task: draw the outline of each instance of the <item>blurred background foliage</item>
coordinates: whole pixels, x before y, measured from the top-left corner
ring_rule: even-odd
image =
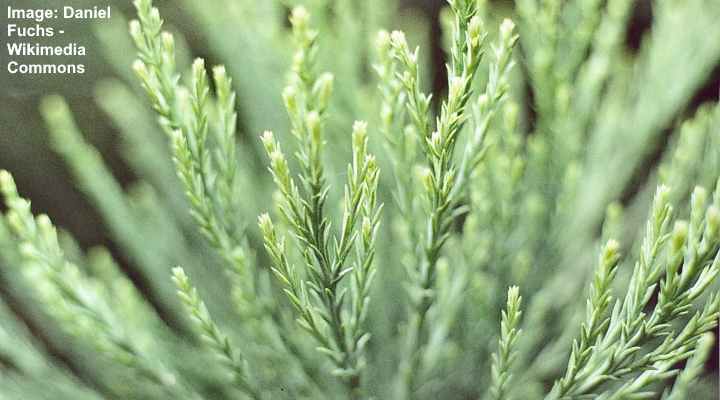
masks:
[[[127,84],[136,85],[130,66],[134,56],[134,48],[118,48],[122,42],[103,43],[97,32],[103,32],[111,38],[111,31],[122,36],[127,27],[122,22],[135,16],[131,1],[111,0],[103,3],[111,5],[115,13],[112,21],[78,22],[71,23],[51,21],[51,26],[65,30],[66,34],[42,41],[48,44],[63,44],[74,42],[86,46],[88,55],[82,58],[52,59],[52,63],[69,62],[81,62],[87,65],[87,73],[79,76],[25,75],[10,76],[4,66],[0,78],[0,133],[0,167],[12,172],[25,195],[31,199],[38,212],[47,212],[55,221],[73,234],[82,245],[109,244],[102,223],[88,202],[74,185],[61,158],[48,147],[48,133],[40,114],[39,104],[44,95],[59,94],[65,98],[76,115],[77,126],[97,148],[120,182],[126,184],[137,180],[120,155],[118,128],[107,116],[97,102],[97,86],[108,78],[122,78]],[[185,54],[206,59],[209,66],[226,62],[220,49],[209,41],[213,34],[208,30],[198,30],[202,26],[189,1],[157,1],[156,5],[170,29],[181,33],[187,43]],[[440,0],[403,0],[396,28],[412,25],[416,30],[430,30],[421,34],[434,35],[432,55],[437,67],[435,85],[444,86],[442,65],[444,55],[439,45],[439,26],[437,15],[444,2]],[[255,100],[272,104],[276,111],[283,111],[279,90],[268,90],[263,99]],[[40,0],[4,0],[9,5],[25,8],[47,7],[47,2]],[[91,7],[99,4],[92,0],[74,0],[61,3],[81,7]],[[277,69],[265,73],[284,76],[289,60],[278,60]],[[256,76],[247,75],[247,80],[262,81],[263,70]],[[375,32],[364,32],[369,40],[373,40]],[[241,54],[237,61],[241,64],[246,54]],[[3,12],[0,21],[6,22],[7,15]],[[233,42],[230,38],[225,46],[233,47]],[[284,120],[284,114],[275,119]],[[119,55],[108,54],[117,50]],[[246,132],[255,136],[257,132]]]
[[[142,151],[141,145],[126,142],[119,130],[132,130],[134,125],[147,127],[147,106],[136,102],[122,103],[122,90],[116,90],[119,83],[137,88],[130,66],[135,54],[129,42],[115,39],[126,36],[126,20],[134,15],[131,2],[112,0],[115,16],[111,21],[75,22],[71,25],[52,24],[66,32],[65,36],[53,38],[51,42],[76,42],[87,46],[88,54],[82,61],[87,65],[87,74],[80,76],[10,76],[3,69],[0,79],[0,169],[7,169],[13,174],[23,196],[32,199],[34,213],[48,213],[56,225],[72,233],[80,247],[85,249],[99,245],[106,246],[143,293],[152,293],[149,277],[138,274],[122,245],[117,243],[107,220],[75,183],[68,166],[49,145],[49,135],[40,113],[41,98],[49,94],[60,94],[68,101],[79,129],[98,151],[117,179],[127,189],[143,191],[133,185],[138,179],[131,167],[133,151]],[[253,47],[253,38],[246,36],[252,29],[239,29],[237,37],[222,30],[232,23],[242,25],[250,21],[221,21],[217,24],[211,23],[203,2],[195,0],[156,1],[169,29],[180,33],[187,42],[178,44],[180,53],[206,58],[208,65],[226,63],[232,77],[241,88],[238,92],[241,141],[254,141],[262,129],[271,128],[282,132],[285,119],[280,96],[282,79],[268,80],[266,76],[284,77],[289,59],[268,59],[261,48]],[[629,184],[620,188],[618,196],[625,205],[631,205],[636,197],[649,196],[644,185],[672,142],[671,134],[681,121],[693,115],[700,105],[711,100],[717,101],[720,84],[720,52],[716,52],[712,61],[699,72],[699,82],[677,90],[691,93],[677,97],[683,102],[669,107],[670,118],[655,119],[663,125],[646,128],[662,132],[654,137],[637,168],[627,171]],[[426,43],[422,55],[430,66],[428,77],[435,94],[446,91],[441,21],[442,0],[402,0],[399,13],[387,28],[399,28],[410,32],[414,43]],[[623,49],[629,54],[638,53],[647,34],[652,30],[653,9],[649,0],[634,1]],[[0,292],[13,310],[27,323],[41,341],[50,335],[34,322],[33,310],[17,306],[15,297],[6,285],[0,285]],[[490,10],[495,20],[512,14],[513,3],[509,1],[493,1]],[[525,84],[513,90],[525,93],[527,115],[524,124],[533,125],[532,88]],[[45,0],[19,1],[9,0],[9,4],[30,8],[46,6]],[[668,50],[669,61],[661,58],[656,61],[661,65],[680,65],[685,61]],[[77,7],[98,5],[96,1],[77,0],[66,2]],[[265,113],[243,113],[244,104],[253,104],[254,109],[265,109]],[[709,362],[713,370],[717,372],[717,350]],[[636,102],[652,101],[653,97],[645,95],[631,100]],[[372,41],[375,32],[359,32],[360,36]],[[62,359],[66,356],[49,344],[50,351]],[[518,58],[520,71],[526,68],[522,52]],[[669,81],[666,87],[653,87],[658,91],[674,90]],[[605,129],[614,134],[623,133],[610,124]],[[612,179],[614,171],[595,171]],[[584,199],[590,202],[589,209],[603,209],[590,204],[597,199]],[[105,96],[108,90],[114,91],[118,97]],[[3,314],[11,311],[0,309],[0,321]],[[160,313],[162,317],[172,320],[167,313]],[[663,76],[658,76],[654,83],[662,82]],[[358,54],[350,52],[344,56],[354,57]],[[358,114],[347,118],[364,118]],[[717,36],[705,39],[717,41]],[[598,216],[587,216],[590,221]],[[205,6],[207,11],[217,11]]]
[[[41,97],[54,93],[62,95],[76,112],[76,121],[80,129],[99,150],[119,181],[126,185],[136,179],[119,154],[119,137],[117,128],[108,118],[96,101],[96,86],[106,78],[122,76],[126,79],[133,79],[130,73],[131,54],[125,54],[120,64],[113,64],[114,59],[106,56],[108,50],[95,33],[117,23],[117,18],[112,22],[53,22],[52,25],[65,30],[65,35],[51,39],[47,43],[75,42],[86,46],[88,53],[81,61],[87,65],[87,73],[80,76],[64,76],[60,79],[49,75],[27,76],[10,76],[4,68],[0,77],[0,145],[0,167],[11,171],[25,194],[32,199],[38,212],[47,212],[57,224],[69,230],[83,246],[98,244],[110,245],[101,220],[86,200],[74,186],[63,162],[47,145],[48,135],[39,110]],[[430,60],[433,91],[443,93],[446,88],[444,69],[445,56],[441,44],[441,28],[438,16],[445,3],[441,0],[402,0],[398,22],[392,28],[410,25],[423,30],[431,47],[423,52]],[[208,42],[211,33],[199,30],[190,7],[185,6],[183,1],[158,1],[157,5],[169,26],[181,33],[187,41],[189,53],[206,59],[212,65],[224,62],[220,52]],[[650,0],[637,0],[635,4],[625,42],[627,52],[636,52],[644,36],[651,27],[652,9]],[[720,63],[719,61],[677,117],[665,130],[669,133],[675,121],[691,114],[701,103],[717,98],[720,81]],[[133,16],[133,7],[130,1],[112,0],[105,2],[127,18]],[[510,14],[513,1],[495,1],[491,2],[493,13]],[[19,1],[7,0],[3,3],[30,8],[46,6],[47,2],[40,0]],[[641,181],[651,165],[657,162],[662,151],[656,151],[634,179]],[[79,7],[89,7],[99,4],[92,0],[74,0],[66,3]],[[268,99],[258,100],[280,102],[279,92],[268,91]],[[668,142],[664,142],[657,146],[660,150]],[[5,21],[7,15],[3,12],[1,21]],[[629,198],[633,195],[629,191],[624,197]],[[368,37],[374,37],[372,32],[367,32]],[[124,30],[125,26],[112,26]]]

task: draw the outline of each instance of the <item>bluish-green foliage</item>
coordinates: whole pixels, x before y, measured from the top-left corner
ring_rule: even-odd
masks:
[[[720,32],[720,2],[708,0],[654,1],[654,22],[636,55],[622,46],[633,4],[631,0],[517,0],[513,10],[497,9],[479,0],[449,0],[443,14],[448,93],[431,93],[421,23],[395,31],[397,4],[386,0],[230,1],[180,1],[209,43],[207,51],[227,64],[210,67],[202,58],[190,62],[182,36],[171,34],[151,0],[134,0],[137,14],[126,30],[114,22],[97,30],[120,76],[97,87],[97,102],[119,130],[124,159],[140,178],[125,191],[75,123],[64,99],[49,95],[41,105],[53,148],[63,157],[77,185],[91,201],[143,290],[137,287],[104,249],[82,250],[45,215],[34,215],[8,172],[0,171],[0,187],[7,210],[0,220],[0,257],[6,290],[41,326],[50,348],[60,349],[64,363],[57,362],[5,304],[0,304],[0,399],[468,399],[556,399],[717,398],[717,382],[703,374],[720,311],[720,106],[716,103],[689,110],[691,96],[720,61]],[[670,126],[677,126],[657,165],[646,166]],[[651,168],[640,184],[633,178],[640,168]]]

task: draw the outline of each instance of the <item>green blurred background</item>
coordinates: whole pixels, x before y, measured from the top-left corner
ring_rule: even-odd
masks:
[[[33,201],[35,212],[47,212],[57,224],[71,231],[82,245],[109,244],[101,220],[72,183],[63,163],[47,146],[47,134],[38,110],[39,102],[43,96],[56,93],[66,98],[75,114],[79,127],[99,150],[120,181],[126,184],[135,178],[125,166],[117,150],[117,132],[95,101],[95,88],[102,79],[117,75],[117,68],[130,69],[130,65],[112,66],[103,52],[103,47],[94,32],[94,24],[105,24],[107,21],[51,21],[52,26],[65,31],[64,35],[42,40],[49,44],[74,42],[86,46],[88,55],[82,59],[87,71],[84,75],[10,75],[7,71],[6,31],[8,6],[27,8],[59,7],[67,4],[77,8],[110,5],[128,18],[134,14],[131,0],[113,0],[102,2],[95,0],[44,1],[40,0],[3,0],[1,13],[3,32],[2,68],[0,74],[0,167],[9,170],[15,177],[22,193]],[[410,23],[426,25],[433,70],[432,84],[435,91],[443,92],[446,84],[444,77],[444,55],[440,45],[440,28],[437,16],[445,0],[401,0],[401,9],[399,26]],[[195,28],[193,19],[183,1],[156,1],[164,18],[170,26],[183,33],[193,56],[207,58],[209,66],[223,61],[209,50],[206,37]],[[638,0],[626,40],[628,51],[636,51],[645,32],[651,28],[652,11],[649,0]],[[691,113],[697,104],[717,97],[720,78],[720,63],[703,88],[699,90],[687,109]],[[512,5],[512,1],[494,1],[494,10],[508,10]],[[35,61],[41,63],[42,57],[35,57]],[[61,57],[52,62],[63,62]],[[278,98],[280,94],[268,94]]]
[[[69,5],[77,8],[109,5],[129,19],[133,16],[132,1],[114,0],[102,2],[95,0],[44,1],[40,0],[2,0],[3,49],[0,83],[0,168],[9,170],[15,178],[22,193],[33,201],[34,211],[48,213],[57,224],[72,232],[82,245],[109,244],[101,220],[73,184],[63,162],[47,146],[47,132],[39,113],[39,103],[44,95],[59,94],[66,98],[75,115],[79,128],[98,149],[119,180],[126,185],[134,179],[118,153],[117,132],[95,101],[95,88],[104,78],[117,77],[117,68],[125,68],[129,73],[130,65],[111,65],[104,53],[103,45],[95,35],[94,24],[107,24],[105,20],[68,22],[57,19],[48,23],[57,30],[64,30],[65,34],[43,39],[42,44],[59,45],[74,42],[87,47],[87,57],[72,57],[64,62],[83,62],[86,66],[86,73],[82,75],[10,75],[7,70],[7,11],[7,7],[28,8],[59,7]],[[166,23],[174,29],[181,32],[187,41],[193,56],[208,59],[208,65],[223,63],[219,57],[208,50],[207,39],[196,28],[192,17],[181,1],[155,1]],[[404,0],[403,13],[408,19],[434,21],[442,4],[442,0]],[[432,52],[441,64],[442,52],[438,47]],[[32,63],[43,63],[43,57],[32,57]],[[62,63],[65,58],[59,57],[45,62]],[[25,21],[22,25],[32,25],[35,21]],[[430,28],[437,32],[437,23]],[[279,98],[279,93],[269,95]]]
[[[56,93],[65,97],[74,113],[81,130],[98,149],[121,183],[127,185],[135,180],[119,153],[117,130],[95,102],[95,87],[105,78],[118,75],[118,69],[130,70],[130,65],[113,65],[104,54],[102,44],[95,34],[94,24],[105,24],[107,21],[75,21],[71,25],[60,20],[51,22],[52,26],[65,31],[64,35],[43,41],[49,44],[73,42],[86,46],[88,54],[82,61],[88,70],[85,75],[55,76],[49,75],[23,76],[7,74],[7,41],[7,6],[27,8],[70,5],[76,7],[90,7],[96,5],[112,5],[116,11],[130,18],[133,8],[130,1],[78,1],[2,0],[3,47],[0,80],[0,168],[9,170],[14,176],[22,195],[32,199],[35,213],[48,213],[55,223],[73,233],[83,248],[101,244],[108,247],[121,262],[127,262],[109,239],[102,220],[84,196],[75,188],[64,163],[47,146],[47,133],[38,111],[39,103],[43,96]],[[430,53],[434,90],[441,93],[444,89],[444,54],[440,47],[440,29],[437,16],[445,1],[439,0],[403,0],[397,27],[408,25],[424,25],[431,48]],[[196,29],[192,14],[185,5],[186,1],[155,1],[168,25],[185,36],[191,55],[206,58],[209,64],[222,63],[220,57],[211,50],[207,37]],[[629,53],[637,50],[645,33],[651,28],[652,9],[648,0],[638,0],[636,4],[626,42]],[[685,109],[689,114],[700,103],[717,98],[720,85],[720,62]],[[511,2],[496,2],[499,10],[507,10],[512,6]],[[635,178],[637,186],[643,181],[644,175],[641,170]],[[717,369],[717,351],[714,351],[713,368]],[[649,166],[658,160],[651,157],[647,162]],[[279,93],[268,93],[279,101]],[[660,146],[655,153],[659,156],[663,150]]]

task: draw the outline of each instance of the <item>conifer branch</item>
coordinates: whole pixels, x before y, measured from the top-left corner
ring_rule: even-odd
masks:
[[[522,299],[519,295],[519,291],[518,287],[514,286],[508,289],[507,302],[507,308],[502,312],[502,316],[499,342],[497,351],[492,356],[492,368],[491,370],[492,382],[490,389],[490,398],[497,400],[506,399],[508,390],[510,386],[509,384],[513,376],[511,370],[516,357],[515,344],[522,331],[518,327],[522,313],[520,309]]]

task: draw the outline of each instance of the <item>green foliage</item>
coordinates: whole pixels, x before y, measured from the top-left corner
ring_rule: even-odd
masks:
[[[446,21],[447,93],[430,93],[421,26],[407,26],[407,32],[382,30],[396,23],[394,1],[181,1],[208,44],[207,54],[228,64],[210,67],[203,59],[187,60],[183,36],[171,33],[150,0],[135,0],[137,19],[129,23],[129,36],[115,25],[98,28],[98,36],[112,48],[136,48],[137,61],[108,48],[112,61],[132,66],[138,85],[123,67],[121,78],[100,84],[96,100],[119,130],[122,154],[139,179],[122,188],[101,156],[78,128],[63,98],[49,95],[41,105],[53,149],[64,159],[76,183],[102,217],[117,251],[83,250],[44,215],[34,216],[29,201],[21,197],[9,172],[0,171],[0,186],[6,210],[0,219],[0,255],[3,297],[13,301],[0,305],[0,399],[66,398],[155,399],[435,399],[607,399],[717,397],[717,383],[703,371],[720,313],[720,106],[716,103],[689,109],[691,96],[720,60],[718,41],[697,39],[720,36],[720,7],[713,1],[655,2],[653,25],[637,54],[626,53],[623,44],[633,1],[518,1],[513,12],[471,0],[449,0]],[[672,121],[679,121],[667,148],[659,147]],[[662,149],[658,166],[648,160]]]
[[[506,398],[506,394],[509,390],[509,382],[512,377],[511,370],[515,355],[514,346],[521,331],[518,327],[521,314],[520,307],[522,298],[519,295],[519,288],[515,286],[508,289],[507,304],[507,308],[502,314],[500,339],[497,352],[493,354],[492,361],[492,385],[490,389],[490,396],[494,399],[501,399]]]
[[[199,296],[196,289],[192,286],[188,277],[185,273],[183,269],[178,267],[173,269],[173,280],[178,289],[178,294],[186,309],[202,333],[202,337],[213,352],[215,352],[218,359],[222,360],[224,367],[228,369],[233,381],[237,384],[239,388],[245,392],[252,398],[259,398],[260,396],[250,383],[247,375],[246,366],[237,351],[230,343],[228,338],[220,332],[219,328],[213,321],[206,306]]]

